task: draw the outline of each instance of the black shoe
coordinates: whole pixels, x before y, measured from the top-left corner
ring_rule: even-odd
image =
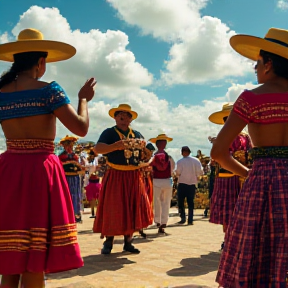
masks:
[[[144,238],[148,237],[147,236],[147,234],[142,231],[144,230],[139,230],[139,234]]]
[[[224,240],[221,245],[220,251],[222,251],[224,248],[224,243],[225,245]]]
[[[185,224],[186,222],[186,220],[182,220],[176,223],[180,224]]]
[[[113,245],[109,243],[105,243],[104,241],[103,246],[103,248],[101,250],[101,254],[107,255],[111,253],[112,247]]]
[[[158,230],[158,233],[165,234],[165,232],[164,228],[166,228],[166,224],[162,224],[162,226],[161,224]]]
[[[193,222],[188,222],[187,225],[194,225]]]
[[[123,249],[124,251],[136,254],[139,254],[140,252],[140,250],[139,250],[132,245],[132,244],[128,242],[129,243],[125,243]]]
[[[97,217],[93,215],[88,218],[95,218]]]

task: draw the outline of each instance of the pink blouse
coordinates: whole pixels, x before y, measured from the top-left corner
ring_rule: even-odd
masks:
[[[249,90],[245,90],[237,99],[233,106],[233,111],[241,118],[247,123],[271,124],[273,123],[288,122],[288,93],[277,93],[255,94]]]

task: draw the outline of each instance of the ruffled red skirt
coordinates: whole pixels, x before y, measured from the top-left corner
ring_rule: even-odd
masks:
[[[145,186],[143,177],[139,170],[129,171],[121,171],[113,169],[108,169],[103,178],[97,213],[94,224],[93,231],[96,233],[101,233],[102,236],[129,235],[133,234],[134,232],[147,227],[153,223],[153,214]]]
[[[77,232],[70,194],[62,165],[56,155],[40,149],[36,152],[26,151],[17,152],[8,150],[0,156],[0,275],[21,274],[26,271],[33,272],[43,272],[50,273],[73,269],[84,266],[77,241]]]

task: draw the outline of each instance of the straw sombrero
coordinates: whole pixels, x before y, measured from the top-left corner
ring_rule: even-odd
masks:
[[[159,134],[156,138],[152,138],[148,140],[151,141],[149,142],[156,143],[156,141],[161,140],[167,140],[165,141],[169,142],[173,140],[173,138],[169,137],[165,134]]]
[[[14,54],[26,52],[47,52],[48,55],[45,62],[54,62],[68,59],[75,55],[76,49],[72,46],[68,44],[58,41],[44,40],[43,34],[39,31],[35,29],[29,28],[21,31],[18,36],[17,41],[3,44],[0,45],[0,60],[14,62]]]
[[[78,137],[74,136],[70,136],[66,135],[65,137],[61,139],[59,143],[62,144],[64,142],[76,142],[78,139]]]
[[[132,120],[136,119],[138,117],[138,113],[134,111],[131,110],[131,106],[127,104],[118,104],[120,105],[116,108],[113,108],[109,110],[109,114],[113,119],[114,117],[115,112],[119,111],[128,112],[132,115]]]
[[[233,104],[231,103],[228,103],[224,104],[221,111],[218,111],[211,114],[208,118],[210,122],[217,124],[224,124],[224,122],[223,118],[229,116],[230,113],[233,107]]]
[[[253,36],[245,35],[241,35],[241,34],[230,37],[230,44],[235,51],[244,56],[255,61],[257,60],[261,49],[262,50],[275,54],[288,59],[288,30],[281,29],[275,28],[270,28],[268,32],[265,36],[265,38],[261,38]]]

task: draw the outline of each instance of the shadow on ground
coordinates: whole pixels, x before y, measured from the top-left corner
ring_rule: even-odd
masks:
[[[218,269],[219,260],[221,254],[218,252],[211,252],[207,255],[201,255],[200,258],[188,258],[182,259],[180,263],[183,267],[173,269],[166,272],[168,276],[179,277],[185,277],[204,275],[210,272],[215,271]]]
[[[78,269],[52,274],[47,275],[47,279],[61,279],[68,278],[76,276],[83,276],[95,274],[104,271],[116,271],[123,268],[125,265],[137,263],[126,258],[127,252],[120,252],[118,253],[112,253],[108,255],[90,255],[83,258],[84,262],[84,266]],[[131,256],[130,252],[128,256]]]

